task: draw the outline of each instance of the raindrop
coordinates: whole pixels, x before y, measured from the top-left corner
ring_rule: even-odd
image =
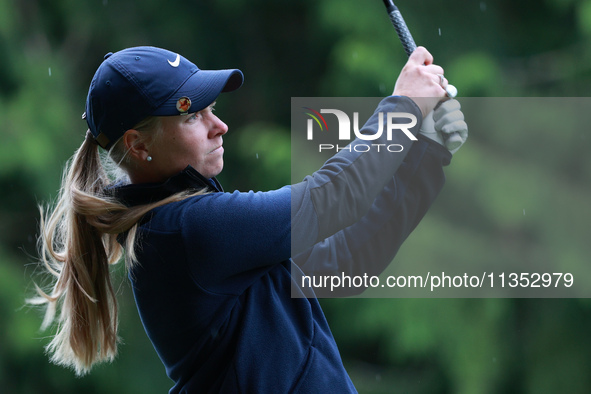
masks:
[[[256,155],[256,159],[260,158],[259,157],[257,152]]]
[[[51,67],[48,68],[48,73],[51,78],[52,72],[51,71]]]
[[[103,0],[103,6],[106,6],[108,4],[108,0]]]
[[[525,209],[523,209],[523,214],[525,217]]]
[[[486,12],[486,3],[484,2],[480,2],[480,10],[484,12],[485,10]]]
[[[439,36],[441,36],[441,28],[439,28],[438,31],[439,32]]]

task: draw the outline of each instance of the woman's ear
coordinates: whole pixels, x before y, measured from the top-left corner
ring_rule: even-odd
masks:
[[[128,155],[139,161],[145,161],[149,155],[146,144],[143,140],[142,137],[138,131],[134,129],[128,129],[123,136],[123,141],[128,152]]]

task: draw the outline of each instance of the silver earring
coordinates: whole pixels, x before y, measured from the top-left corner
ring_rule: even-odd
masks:
[[[149,162],[151,162],[152,161],[152,157],[151,156],[147,156],[146,160]]]

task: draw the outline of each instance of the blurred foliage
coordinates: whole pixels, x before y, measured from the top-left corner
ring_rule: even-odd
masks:
[[[63,165],[85,136],[85,123],[81,120],[88,84],[105,53],[136,45],[155,45],[179,52],[203,68],[241,68],[247,76],[243,88],[218,99],[217,112],[231,129],[226,136],[226,169],[220,178],[227,190],[269,190],[289,183],[289,140],[290,98],[300,96],[381,96],[389,94],[406,59],[380,0],[232,0],[175,2],[116,0],[72,1],[0,0],[0,182],[2,205],[0,212],[0,341],[0,390],[4,393],[163,393],[171,385],[141,326],[122,268],[118,268],[123,346],[115,363],[98,367],[89,377],[75,378],[72,372],[49,364],[42,350],[49,334],[39,332],[40,313],[23,306],[42,270],[34,264],[37,204],[55,198]],[[591,380],[586,373],[591,367],[591,305],[587,299],[355,299],[321,300],[353,381],[361,393],[521,393],[590,392]],[[563,131],[543,127],[551,113],[539,113],[516,132],[480,133],[476,128],[447,171],[448,183],[434,207],[404,246],[393,266],[404,263],[451,261],[467,264],[475,260],[547,260],[582,265],[589,262],[588,240],[591,163],[588,153],[590,141],[584,120],[566,119]],[[591,0],[445,1],[426,0],[419,2],[397,2],[418,44],[426,46],[464,97],[585,97],[591,89]],[[489,113],[496,121],[513,119],[508,114]]]

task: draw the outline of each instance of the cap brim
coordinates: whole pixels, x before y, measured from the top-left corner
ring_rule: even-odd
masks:
[[[152,116],[167,116],[178,115],[182,113],[190,113],[197,112],[207,107],[216,100],[220,93],[225,92],[229,92],[237,89],[242,85],[244,78],[242,72],[237,69],[228,69],[224,70],[199,70],[189,77],[185,83],[170,97],[152,113]],[[191,101],[191,105],[187,112],[180,112],[177,108],[177,103],[179,99],[187,96]]]

